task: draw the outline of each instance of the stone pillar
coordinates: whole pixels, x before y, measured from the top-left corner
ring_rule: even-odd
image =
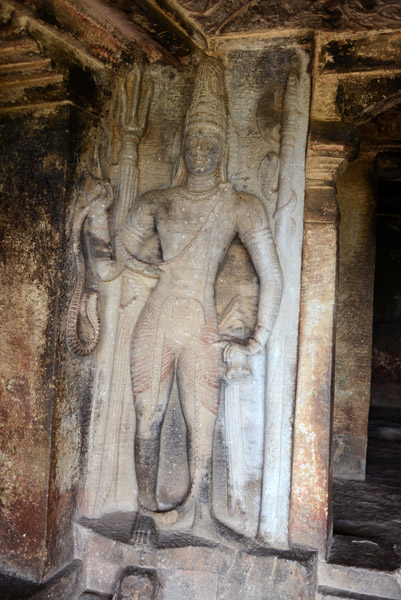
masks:
[[[331,523],[330,508],[331,479],[330,464],[331,445],[330,441],[331,427],[332,371],[334,352],[334,335],[338,247],[338,210],[335,183],[340,174],[346,169],[348,153],[345,146],[340,144],[311,142],[307,154],[303,263],[301,288],[299,355],[294,434],[293,471],[290,520],[290,538],[293,545],[315,548],[324,556]]]
[[[70,297],[74,267],[66,252],[66,225],[71,199],[69,180],[83,151],[82,144],[91,121],[88,110],[82,111],[73,106],[63,76],[49,58],[42,55],[38,43],[18,31],[1,42],[2,70],[0,74],[0,146],[5,149],[0,166],[0,239],[1,243],[0,298],[2,325],[0,335],[0,405],[2,478],[0,496],[1,511],[0,528],[0,570],[9,574],[15,585],[32,586],[59,570],[72,559],[71,516],[75,508],[75,486],[79,474],[80,434],[85,417],[76,383],[81,378],[71,369],[67,383],[64,341],[62,326],[66,299]],[[84,395],[89,385],[81,383]],[[6,584],[0,581],[0,596]]]
[[[10,570],[30,579],[40,579],[46,558],[46,542],[52,420],[52,408],[55,397],[55,359],[58,295],[59,291],[65,191],[66,135],[70,110],[68,106],[55,106],[50,109],[42,108],[8,111],[1,113],[1,146],[8,149],[1,165],[2,192],[0,221],[2,234],[1,304],[2,322],[0,345],[1,349],[1,369],[0,374],[2,438],[2,489],[1,493],[2,515],[0,532],[3,564]]]
[[[350,479],[364,479],[365,475],[368,418],[370,398],[373,303],[375,255],[375,237],[374,230],[375,208],[374,182],[375,156],[360,157],[351,164],[349,170],[339,182],[337,194],[341,218],[339,236],[339,279],[337,313],[334,404],[333,415],[333,473],[335,477]]]

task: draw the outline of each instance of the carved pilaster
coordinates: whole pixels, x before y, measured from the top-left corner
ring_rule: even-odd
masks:
[[[305,223],[337,223],[339,218],[338,207],[336,197],[336,183],[341,175],[347,171],[349,152],[345,146],[338,145],[324,144],[316,142],[310,142],[308,149],[306,171],[306,193],[307,199],[305,205]]]
[[[311,141],[308,148],[306,174],[305,216],[301,292],[299,355],[294,437],[293,472],[291,507],[291,540],[293,544],[315,548],[324,555],[331,524],[330,507],[331,474],[330,457],[332,378],[332,370],[334,347],[334,321],[337,279],[338,227],[339,216],[336,195],[336,181],[347,168],[351,149],[343,144]]]

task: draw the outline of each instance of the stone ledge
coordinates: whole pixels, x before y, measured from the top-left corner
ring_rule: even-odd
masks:
[[[75,525],[75,556],[83,561],[83,578],[81,589],[93,593],[111,595],[115,592],[118,580],[126,566],[133,566],[157,571],[161,591],[159,600],[175,600],[179,598],[197,598],[203,600],[217,600],[217,598],[246,598],[250,600],[258,600],[265,589],[269,589],[269,600],[308,600],[312,599],[313,560],[306,555],[295,559],[272,554],[272,550],[267,550],[265,555],[240,551],[220,545],[215,547],[189,546],[174,548],[139,547],[115,541],[100,535],[80,525]]]
[[[317,570],[318,591],[329,596],[337,595],[343,598],[345,592],[345,597],[368,597],[374,600],[378,599],[389,600],[401,600],[400,574],[399,570],[389,573],[380,572],[376,570],[342,566],[319,562]]]

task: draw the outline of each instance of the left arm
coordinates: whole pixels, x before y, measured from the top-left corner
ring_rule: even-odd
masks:
[[[265,208],[260,200],[255,196],[245,193],[240,193],[237,208],[237,230],[240,238],[248,251],[259,279],[259,293],[256,325],[252,336],[243,344],[234,342],[228,345],[225,350],[224,356],[226,360],[236,352],[240,351],[247,354],[255,354],[263,349],[273,328],[281,301],[283,282],[281,268],[269,224]]]

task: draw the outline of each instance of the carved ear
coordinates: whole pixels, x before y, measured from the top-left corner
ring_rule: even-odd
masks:
[[[185,182],[187,173],[185,162],[181,153],[178,158],[175,162],[172,177],[171,186],[174,187],[181,185]]]
[[[171,152],[171,156],[174,164],[171,181],[171,186],[175,187],[184,183],[186,178],[186,172],[187,174],[185,163],[183,159],[184,138],[185,120],[185,116],[180,122],[174,134]]]
[[[222,163],[224,160],[225,167],[224,180],[231,180],[234,173],[236,173],[238,160],[239,148],[239,138],[240,138],[236,124],[230,113],[229,106],[228,104],[227,132],[226,143],[227,148],[225,157],[222,157]]]

